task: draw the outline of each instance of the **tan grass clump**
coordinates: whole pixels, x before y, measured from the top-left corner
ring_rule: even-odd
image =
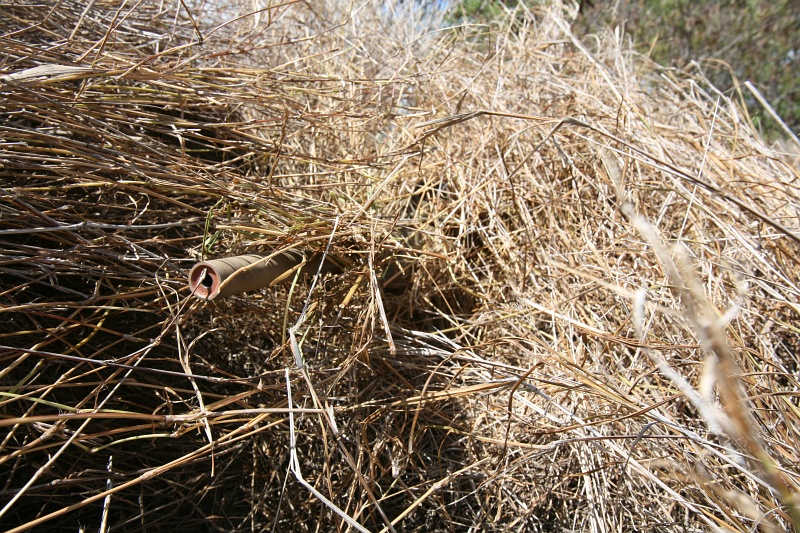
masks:
[[[3,476],[0,524],[13,531],[91,528],[122,530],[430,531],[673,530],[778,531],[798,526],[798,257],[800,228],[797,166],[758,138],[735,102],[700,79],[681,78],[635,55],[615,32],[579,39],[569,31],[573,6],[510,12],[494,25],[440,29],[444,19],[416,12],[405,3],[340,7],[298,3],[113,3],[99,0],[89,7],[73,1],[6,8],[0,32],[0,263],[2,279],[0,466]],[[198,259],[289,248],[334,257],[345,266],[343,274],[301,278],[259,293],[206,303],[189,296],[185,275]]]

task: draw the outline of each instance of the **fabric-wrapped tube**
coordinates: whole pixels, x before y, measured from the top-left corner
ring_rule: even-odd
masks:
[[[303,266],[304,258],[299,252],[290,250],[273,256],[252,254],[200,262],[194,265],[189,274],[189,287],[193,295],[201,299],[212,300],[218,297],[223,297],[268,287],[295,268],[302,266],[304,272],[315,271],[319,264],[319,259],[306,262]]]

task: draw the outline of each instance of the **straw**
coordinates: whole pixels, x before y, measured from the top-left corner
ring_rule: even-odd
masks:
[[[161,2],[63,2],[6,5],[0,39],[0,364],[0,523],[12,532],[38,529],[324,531],[358,527],[370,531],[616,531],[674,529],[690,531],[783,531],[798,527],[800,295],[800,175],[791,157],[765,142],[737,103],[699,75],[668,70],[633,52],[620,32],[574,35],[575,4],[498,7],[496,20],[478,25],[408,2],[343,3]]]

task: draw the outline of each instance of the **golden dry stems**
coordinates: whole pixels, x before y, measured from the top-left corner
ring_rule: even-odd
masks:
[[[145,2],[133,5],[105,2],[10,7],[0,29],[0,255],[2,307],[0,370],[2,524],[20,530],[106,523],[116,529],[315,530],[346,526],[317,494],[369,531],[487,530],[779,530],[797,527],[798,486],[799,216],[797,165],[759,138],[737,102],[702,80],[662,68],[631,52],[620,32],[583,37],[571,34],[572,5],[510,10],[496,23],[443,28],[444,20],[404,3],[354,6],[316,4]],[[196,302],[186,287],[187,271],[196,260],[290,248],[319,254],[330,241],[330,254],[347,261],[345,272],[217,302]],[[291,457],[314,493],[289,474]]]

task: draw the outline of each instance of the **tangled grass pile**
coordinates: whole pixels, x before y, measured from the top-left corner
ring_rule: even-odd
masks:
[[[0,28],[0,314],[0,472],[0,521],[7,530],[402,531],[700,530],[776,532],[800,526],[800,407],[798,403],[800,202],[797,157],[765,145],[734,101],[702,79],[680,76],[637,55],[614,32],[578,39],[569,28],[578,8],[556,2],[535,12],[520,6],[492,24],[444,27],[444,18],[406,2],[366,2],[344,10],[336,3],[62,1],[7,5]],[[293,277],[264,291],[207,302],[192,297],[185,283],[188,270],[197,260],[290,249],[337,259],[341,273]]]

